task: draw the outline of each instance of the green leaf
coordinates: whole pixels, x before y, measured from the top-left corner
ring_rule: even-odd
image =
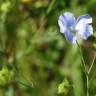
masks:
[[[68,81],[68,80],[65,79],[60,85],[59,83],[58,90],[58,94],[66,94],[67,96],[69,89],[70,85]]]

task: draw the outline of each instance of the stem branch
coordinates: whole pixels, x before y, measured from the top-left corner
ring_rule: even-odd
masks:
[[[88,73],[89,75],[93,67],[95,59],[96,59],[96,51],[92,62],[90,67],[88,71]]]

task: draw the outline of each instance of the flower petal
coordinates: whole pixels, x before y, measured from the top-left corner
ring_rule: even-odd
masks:
[[[82,39],[86,39],[93,34],[93,29],[91,25],[86,25],[86,30],[83,35],[84,35],[84,38]]]
[[[60,27],[60,32],[63,33],[68,29],[70,29],[75,23],[75,18],[72,13],[68,12],[65,13],[59,17],[58,23]]]
[[[76,24],[79,23],[83,23],[88,24],[92,23],[92,17],[90,15],[86,14],[87,15],[83,15],[77,18]]]
[[[76,42],[76,36],[73,36],[75,35],[68,30],[67,29],[64,33],[66,40],[73,44],[77,43]]]
[[[78,28],[76,27],[77,33],[77,34],[81,39],[85,39],[85,40],[90,36],[93,34],[93,29],[91,25],[85,24],[80,25],[82,24],[76,26],[78,26],[80,26]]]
[[[75,23],[75,18],[73,14],[69,12],[66,12],[62,15],[63,17],[67,23],[67,26],[70,27],[74,25]]]
[[[60,16],[58,22],[60,28],[60,32],[63,33],[67,30],[67,28],[66,23],[62,17],[63,16]]]
[[[83,15],[81,16],[77,19],[77,21],[75,27],[76,32],[77,30],[77,35],[82,39],[86,39],[93,34],[93,29],[91,25],[89,24],[92,23],[92,18],[88,15]]]

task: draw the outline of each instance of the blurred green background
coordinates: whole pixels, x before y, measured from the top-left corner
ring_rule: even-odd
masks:
[[[83,55],[86,62],[86,68],[88,69],[90,66],[90,64],[94,55],[96,47],[96,35],[95,31],[96,27],[96,0],[0,0],[0,96],[86,96],[86,79],[81,67],[81,61],[79,51],[76,45],[71,44],[66,41],[64,35],[60,33],[58,23],[58,17],[64,12],[68,11],[74,13],[76,17],[87,13],[91,15],[93,18],[93,22],[94,34],[92,37],[88,38],[88,40],[83,42],[82,46],[81,46],[84,54]],[[96,64],[94,64],[94,66],[89,77],[90,78],[89,83],[89,90],[90,96],[96,96]]]

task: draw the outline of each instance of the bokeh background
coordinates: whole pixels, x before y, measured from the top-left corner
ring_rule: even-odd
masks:
[[[89,38],[81,44],[81,46],[86,64],[86,68],[88,69],[89,68],[95,53],[96,45],[96,32],[95,34],[96,26],[96,0],[0,0],[0,96],[86,96],[86,78],[82,69],[81,65],[81,61],[79,51],[77,46],[71,44],[66,41],[64,35],[60,33],[58,23],[58,17],[64,12],[68,11],[73,13],[77,17],[84,14],[88,13],[92,16],[93,20],[94,35]],[[90,96],[96,96],[96,63],[95,63],[90,74],[89,79],[90,77],[89,84],[89,90]]]

